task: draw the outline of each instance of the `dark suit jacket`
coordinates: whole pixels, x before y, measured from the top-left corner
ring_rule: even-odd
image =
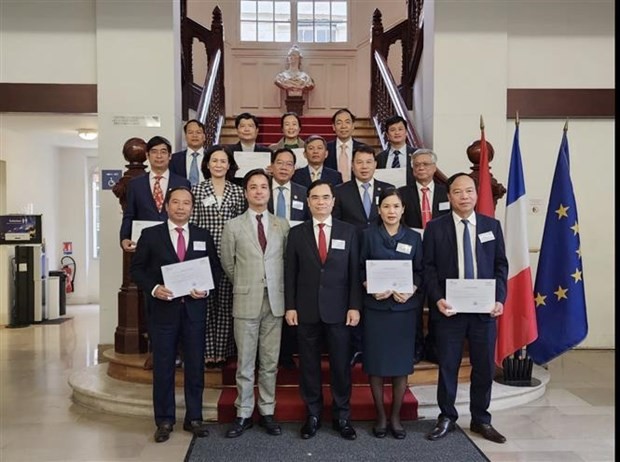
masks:
[[[157,210],[150,185],[148,172],[131,180],[128,185],[127,190],[127,200],[125,209],[123,215],[120,231],[120,241],[131,238],[132,220],[163,221],[167,219],[167,214],[164,206],[160,212]],[[168,184],[168,190],[178,187],[184,186],[191,188],[189,181],[185,178],[177,175],[170,172]],[[168,192],[164,190],[164,196]]]
[[[417,186],[415,182],[411,185],[403,186],[398,189],[402,196],[405,209],[403,217],[405,224],[409,227],[422,229],[422,222],[420,202]],[[433,200],[431,206],[432,218],[436,218],[450,213],[450,210],[446,187],[442,184],[435,182],[434,187]],[[439,210],[439,203],[448,204],[446,209]]]
[[[302,167],[304,168],[297,169],[294,174],[291,181],[296,183],[307,188],[312,182],[309,167]],[[336,186],[342,183],[342,175],[336,170],[329,168],[324,165],[321,172],[321,179],[330,183],[334,186]]]
[[[253,152],[272,152],[269,148],[261,145],[257,143],[255,143],[255,151]],[[241,142],[237,142],[236,144],[232,144],[228,145],[230,149],[234,152],[243,150],[242,147]]]
[[[144,229],[138,244],[131,265],[131,275],[133,279],[149,300],[149,320],[156,324],[164,324],[168,322],[173,322],[177,315],[173,310],[183,307],[180,297],[170,301],[166,301],[155,298],[150,294],[157,284],[163,284],[162,266],[179,262],[178,256],[170,238],[167,221],[159,225]],[[189,240],[185,260],[199,259],[208,255],[215,286],[217,288],[222,270],[218,255],[210,233],[205,229],[189,223]],[[206,317],[206,300],[183,296],[187,316],[193,321],[204,321]],[[195,245],[203,241],[205,250],[196,250]],[[212,297],[213,290],[208,296]]]
[[[417,149],[407,145],[406,148],[407,156],[406,160],[400,159],[400,166],[406,168],[406,181],[408,186],[415,183],[411,167],[411,154]],[[382,151],[376,156],[377,162],[377,168],[387,168],[387,162],[390,149],[389,147],[387,150]]]
[[[327,143],[328,156],[325,161],[324,165],[334,170],[338,171],[338,161],[337,144],[337,140],[332,140]],[[363,144],[355,139],[353,139],[353,150],[354,150],[359,146]],[[352,151],[347,154],[352,158],[353,151]]]
[[[456,231],[452,214],[448,214],[433,220],[427,224],[424,235],[423,244],[424,278],[426,292],[428,296],[431,313],[439,313],[436,304],[439,299],[445,298],[446,284],[446,279],[455,279],[459,278],[458,267],[457,242]],[[498,220],[476,213],[476,224],[475,251],[478,279],[496,279],[496,301],[504,303],[506,298],[507,288],[508,263],[505,252],[505,247],[502,230]],[[490,231],[493,235],[494,239],[481,243],[479,236]],[[489,319],[494,320],[488,315],[480,315]]]
[[[291,181],[291,199],[289,204],[290,216],[290,220],[299,221],[306,221],[310,216],[308,209],[307,196],[307,188]],[[273,191],[268,203],[268,211],[275,214],[274,207],[274,195]],[[293,208],[293,201],[299,201],[303,205],[303,209]]]
[[[180,176],[187,179],[186,157],[187,153],[187,149],[183,150],[172,154],[169,164],[169,168],[170,172]]]
[[[345,323],[348,309],[362,310],[362,288],[359,278],[359,245],[355,227],[333,218],[327,259],[324,265],[320,261],[317,243],[313,233],[313,220],[308,220],[302,224],[292,228],[289,232],[286,249],[285,270],[285,309],[296,309],[299,323],[316,323],[321,321],[330,324]],[[344,241],[345,249],[333,248],[334,240]]]
[[[354,179],[338,186],[335,190],[335,204],[332,215],[338,219],[353,225],[358,229],[365,229],[369,224],[377,221],[378,214],[377,207],[379,196],[383,190],[394,185],[374,179],[373,193],[370,217],[366,217],[358,187],[356,180]]]

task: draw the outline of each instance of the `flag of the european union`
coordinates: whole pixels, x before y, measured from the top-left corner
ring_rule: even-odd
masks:
[[[545,364],[579,343],[586,337],[588,331],[577,208],[570,176],[569,150],[567,136],[565,128],[560,148],[552,185],[546,218],[534,290],[535,295],[538,332],[538,339],[527,347],[528,353],[537,364]]]

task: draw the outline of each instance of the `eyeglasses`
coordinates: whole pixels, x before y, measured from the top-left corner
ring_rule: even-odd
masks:
[[[435,164],[431,162],[416,162],[414,163],[413,164],[413,168],[421,168],[419,167],[427,168]]]
[[[275,164],[277,166],[282,166],[291,168],[295,166],[296,165],[292,162],[280,161],[276,161]]]

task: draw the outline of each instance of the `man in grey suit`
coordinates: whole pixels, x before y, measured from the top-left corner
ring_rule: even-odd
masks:
[[[270,196],[269,177],[261,168],[247,173],[243,180],[245,196],[250,208],[245,213],[227,222],[224,226],[221,243],[221,260],[224,271],[233,284],[233,305],[234,333],[238,354],[236,381],[238,395],[235,404],[237,416],[225,437],[236,438],[253,425],[252,416],[255,404],[254,390],[255,365],[258,352],[258,388],[259,392],[258,405],[260,416],[259,424],[271,435],[281,435],[281,428],[273,417],[275,406],[275,390],[282,324],[284,312],[284,252],[289,226],[287,221],[268,212],[267,207]]]

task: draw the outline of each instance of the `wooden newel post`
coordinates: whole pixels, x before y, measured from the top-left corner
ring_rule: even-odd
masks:
[[[478,183],[479,174],[480,152],[480,140],[478,139],[471,143],[467,148],[467,155],[469,160],[472,164],[470,176]],[[494,178],[492,173],[490,171],[491,181],[491,188],[493,196],[494,206],[495,208],[497,204],[497,201],[503,197],[506,192],[506,188]],[[491,170],[490,164],[494,157],[494,148],[490,142],[486,140],[489,164],[489,170]]]
[[[116,353],[127,354],[147,353],[146,323],[144,313],[144,303],[142,293],[131,279],[129,272],[133,253],[123,251],[122,284],[118,294],[118,323],[114,337],[114,349]],[[123,145],[123,155],[128,163],[124,175],[114,187],[113,192],[119,200],[123,211],[126,205],[126,195],[128,182],[132,179],[145,174],[146,142],[140,138],[131,138]]]

